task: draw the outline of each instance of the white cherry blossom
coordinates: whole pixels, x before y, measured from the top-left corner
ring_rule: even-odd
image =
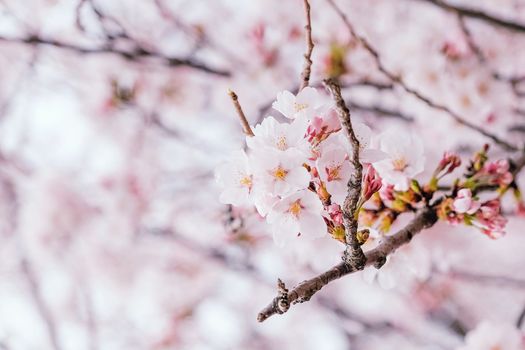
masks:
[[[274,117],[270,116],[265,119],[253,129],[254,135],[253,137],[247,137],[246,140],[247,144],[250,149],[255,150],[266,148],[270,148],[281,151],[285,151],[292,148],[295,148],[307,154],[309,153],[309,144],[305,137],[308,125],[308,121],[304,118],[300,117],[296,118],[292,123],[280,123],[276,121]]]
[[[354,123],[353,129],[359,141],[360,150],[359,154],[361,163],[373,163],[387,158],[389,154],[379,149],[379,146],[374,143],[372,137],[372,131],[366,124],[360,123]],[[323,147],[327,148],[334,144],[343,145],[351,157],[353,148],[349,141],[345,131],[341,130],[331,134],[323,143]]]
[[[221,185],[222,189],[219,199],[222,203],[235,205],[237,206],[250,204],[252,199],[251,198],[254,192],[254,177],[249,163],[249,159],[245,152],[241,150],[233,153],[229,160],[218,166],[215,172],[215,176],[218,183]]]
[[[387,158],[389,156],[385,152],[375,147],[372,141],[372,130],[366,124],[362,123],[354,123],[353,129],[359,142],[360,154],[360,161],[363,163],[373,163]]]
[[[404,191],[408,190],[409,184],[409,180],[423,171],[425,159],[422,141],[418,136],[406,132],[401,129],[394,128],[386,131],[379,135],[377,142],[380,150],[387,154],[388,158],[373,163],[374,167],[385,182],[394,185],[394,189],[400,191]]]
[[[472,198],[472,193],[470,189],[460,189],[453,203],[453,207],[456,212],[461,214],[465,213],[470,214],[474,214],[481,206],[480,202]]]
[[[308,239],[312,239],[324,236],[326,234],[327,228],[322,215],[323,207],[320,201],[315,194],[308,190],[301,190],[283,198],[274,205],[267,217],[267,222],[271,225],[273,234],[274,242],[279,246],[283,247],[298,237]]]
[[[292,119],[299,117],[305,117],[309,120],[313,118],[318,113],[322,112],[325,105],[324,101],[315,88],[309,87],[305,87],[296,95],[295,95],[288,91],[283,91],[278,93],[276,101],[272,105],[273,108],[281,113],[287,118]]]
[[[342,203],[346,196],[348,182],[353,171],[353,167],[348,160],[347,154],[343,148],[333,145],[328,149],[318,158],[316,163],[318,172],[321,179],[325,185],[327,190],[332,196],[332,200],[337,203]]]
[[[299,151],[295,149],[291,149],[284,151],[279,151],[272,149],[267,149],[263,151],[255,152],[253,158],[253,164],[256,180],[260,182],[263,189],[266,193],[275,196],[285,196],[297,190],[303,189],[308,187],[311,176],[303,165],[306,160],[305,156]]]

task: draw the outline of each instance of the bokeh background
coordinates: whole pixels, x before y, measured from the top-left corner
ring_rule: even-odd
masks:
[[[330,284],[310,301],[259,325],[256,313],[274,297],[278,276],[291,286],[339,262],[342,245],[329,237],[283,250],[276,247],[265,224],[248,209],[230,208],[219,203],[212,169],[245,141],[226,89],[235,89],[251,124],[274,112],[270,105],[279,91],[298,89],[305,50],[303,1],[299,0],[276,1],[104,0],[1,0],[0,9],[0,350],[220,349],[453,349],[461,345],[465,334],[485,320],[514,326],[525,304],[524,219],[518,216],[511,198],[504,208],[509,220],[506,236],[495,242],[473,229],[438,224],[395,254],[381,273],[387,283],[367,282],[359,273]],[[360,33],[377,49],[385,65],[416,89],[476,124],[514,144],[524,144],[525,124],[525,0],[438,1],[426,0],[341,0],[336,3]],[[371,56],[360,46],[328,1],[311,0],[314,48],[312,85],[331,75],[340,77],[353,117],[379,131],[400,125],[424,137],[429,174],[445,149],[468,157],[488,140],[407,93],[378,71]],[[490,156],[505,158],[515,155],[494,145]],[[410,219],[402,217],[396,226]]]

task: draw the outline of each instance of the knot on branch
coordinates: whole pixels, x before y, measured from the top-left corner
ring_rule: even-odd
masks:
[[[277,295],[269,305],[258,314],[257,318],[258,322],[262,322],[274,314],[284,314],[290,308],[290,304],[288,296],[288,290],[286,287],[284,282],[279,278],[277,281]]]
[[[363,270],[366,264],[367,259],[363,251],[359,245],[350,249],[346,249],[343,254],[342,258],[343,262],[349,266],[353,270]]]
[[[276,299],[277,313],[282,314],[289,310],[290,304],[288,300],[288,290],[282,280],[278,279],[277,283],[278,291],[278,295]]]

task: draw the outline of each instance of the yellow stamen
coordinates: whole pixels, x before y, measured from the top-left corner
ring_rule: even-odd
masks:
[[[400,157],[393,160],[392,159],[392,163],[394,170],[398,171],[402,171],[408,167],[408,164],[404,157]]]
[[[287,145],[286,138],[284,136],[280,136],[282,137],[279,137],[276,143],[277,148],[282,151],[286,150],[287,149]]]
[[[294,102],[294,108],[295,112],[300,112],[302,110],[307,108],[308,106],[308,104],[303,104],[305,103],[300,104],[296,102]]]
[[[327,180],[329,181],[340,180],[341,178],[339,173],[340,173],[341,166],[339,164],[338,166],[330,167],[331,168],[326,168],[327,176]]]
[[[239,183],[243,186],[247,186],[250,190],[252,186],[252,177],[250,176],[243,176],[239,181]]]
[[[282,181],[283,180],[286,178],[288,171],[286,170],[280,166],[277,167],[277,168],[273,170],[272,175],[277,179]]]
[[[302,209],[302,207],[300,203],[300,200],[297,200],[291,204],[288,210],[288,212],[295,216],[297,218],[298,218]]]

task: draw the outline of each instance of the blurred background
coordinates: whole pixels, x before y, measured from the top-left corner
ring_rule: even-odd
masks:
[[[524,221],[510,198],[505,208],[509,221],[506,237],[494,242],[474,229],[438,224],[401,249],[380,273],[388,283],[367,282],[359,273],[334,282],[308,302],[258,325],[256,315],[275,295],[278,276],[292,286],[339,262],[342,245],[329,237],[284,250],[276,248],[266,225],[248,208],[236,209],[220,204],[212,170],[245,140],[226,89],[235,90],[252,125],[268,114],[280,117],[270,106],[278,91],[297,90],[303,65],[305,20],[302,0],[275,1],[103,0],[0,0],[0,349],[104,350],[123,349],[454,349],[461,344],[466,333],[484,321],[515,325],[525,305]],[[341,0],[336,3],[356,29],[376,48],[384,64],[410,85],[471,122],[517,145],[525,141],[525,0],[446,0]],[[311,0],[314,42],[312,83],[315,87],[327,75],[340,78],[354,117],[377,131],[400,125],[423,136],[428,164],[435,164],[447,149],[468,157],[488,140],[400,88],[378,70],[371,55],[354,39],[333,6],[326,0]],[[495,146],[490,155],[504,159],[515,155]],[[396,225],[402,226],[409,218],[401,218]]]

